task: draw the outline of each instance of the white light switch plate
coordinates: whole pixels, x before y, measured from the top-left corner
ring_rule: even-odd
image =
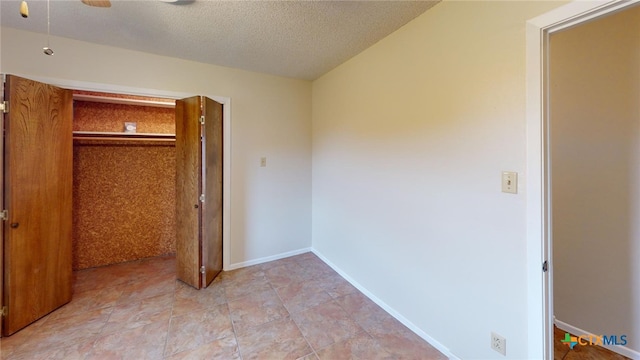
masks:
[[[515,172],[503,171],[502,174],[502,192],[509,193],[517,194],[517,173]]]

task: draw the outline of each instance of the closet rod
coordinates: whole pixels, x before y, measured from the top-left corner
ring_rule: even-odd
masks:
[[[115,141],[136,142],[175,142],[175,139],[169,138],[137,138],[115,137],[91,137],[83,136],[81,137],[73,137],[73,140],[90,140],[111,141]]]

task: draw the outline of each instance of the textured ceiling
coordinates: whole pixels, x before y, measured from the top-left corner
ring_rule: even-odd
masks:
[[[82,4],[80,0],[52,0],[50,6],[52,35],[145,52],[277,75],[310,80],[315,79],[362,51],[435,5],[438,1],[224,1],[184,0],[173,3],[158,1],[112,1],[112,8],[93,8]],[[28,0],[30,16],[24,20],[19,14],[19,1],[1,0],[0,5],[1,25],[36,32],[47,33],[46,1]],[[50,45],[55,51],[55,42]],[[43,36],[43,47],[46,40]]]

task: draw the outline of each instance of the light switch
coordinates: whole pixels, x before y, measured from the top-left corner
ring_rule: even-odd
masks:
[[[266,157],[261,157],[260,162],[260,167],[266,167],[266,163],[267,161]]]
[[[505,171],[503,172],[502,173],[502,192],[516,194],[517,192],[517,172],[513,172]]]

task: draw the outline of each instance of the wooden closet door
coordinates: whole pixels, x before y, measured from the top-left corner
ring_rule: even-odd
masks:
[[[176,233],[176,244],[177,278],[182,281],[198,289],[201,287],[200,275],[201,259],[201,232],[200,225],[201,211],[200,192],[202,179],[201,174],[202,165],[201,140],[201,97],[197,96],[176,101]]]
[[[177,225],[176,254],[178,279],[196,288],[207,287],[222,269],[222,111],[222,105],[205,97],[197,96],[176,101],[176,156],[177,170],[176,179]]]
[[[203,140],[204,146],[203,152],[204,156],[203,171],[203,192],[205,196],[203,207],[201,228],[202,238],[202,263],[205,269],[201,282],[202,287],[207,287],[222,270],[222,210],[223,150],[222,105],[211,99],[204,97],[204,136]]]
[[[5,94],[10,109],[4,118],[5,133],[4,160],[4,208],[8,210],[8,220],[4,223],[3,238],[4,279],[3,286],[3,306],[7,306],[7,313],[2,322],[2,335],[8,336],[70,301],[72,293],[72,123],[72,91],[13,76],[6,75]]]

